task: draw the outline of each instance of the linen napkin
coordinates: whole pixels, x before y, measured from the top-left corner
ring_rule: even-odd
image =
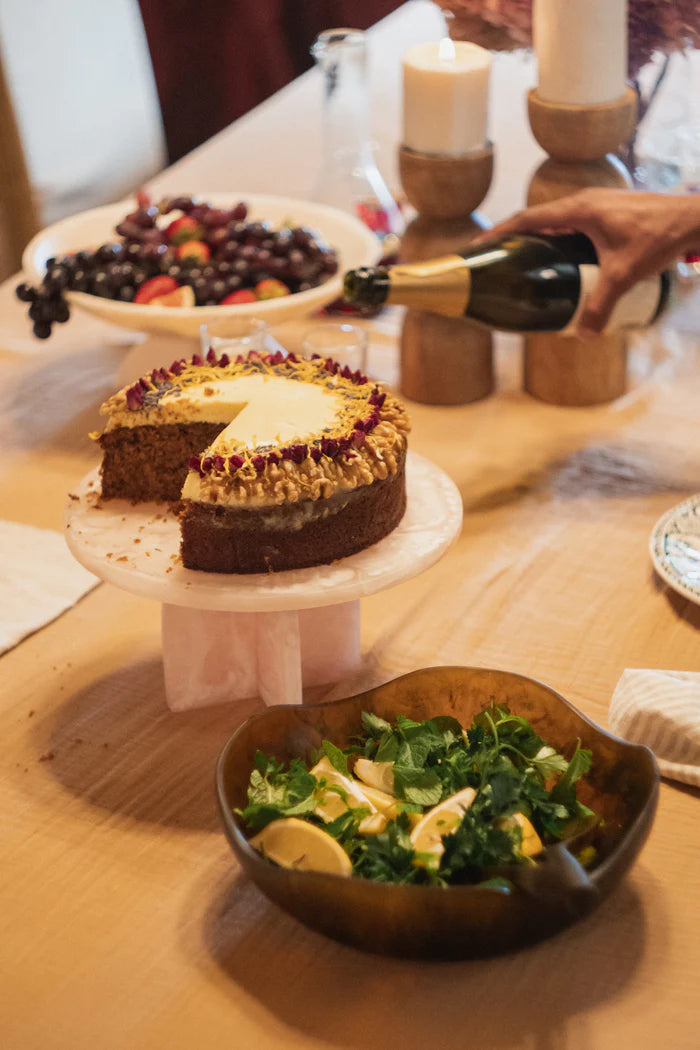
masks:
[[[655,754],[661,773],[665,776],[700,787],[700,673],[649,669],[626,669],[620,678],[613,694],[609,712],[609,726],[615,734],[630,741],[647,745]]]
[[[0,520],[0,654],[29,634],[55,619],[97,584],[99,580],[76,562],[66,547],[63,536],[57,532],[14,522]]]

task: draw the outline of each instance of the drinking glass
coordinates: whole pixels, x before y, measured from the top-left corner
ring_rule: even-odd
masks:
[[[345,323],[319,325],[307,331],[302,340],[303,354],[308,357],[317,354],[323,357],[330,357],[342,366],[346,365],[353,372],[358,370],[363,373],[367,371],[368,339],[367,333],[359,327]]]
[[[268,327],[265,322],[255,318],[223,318],[200,325],[200,339],[202,356],[206,356],[210,348],[219,353],[227,352],[229,356],[247,353],[252,350],[261,352],[267,349]]]

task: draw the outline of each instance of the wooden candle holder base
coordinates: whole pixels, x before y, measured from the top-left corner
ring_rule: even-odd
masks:
[[[459,156],[425,153],[413,150],[402,144],[399,149],[399,170],[402,187],[409,202],[420,215],[433,219],[457,219],[468,215],[480,205],[489,189],[493,173],[493,148],[490,142],[483,149]]]
[[[586,341],[573,336],[564,336],[553,333],[538,333],[527,335],[525,342],[524,369],[524,387],[529,394],[545,402],[565,406],[589,406],[610,402],[625,393],[627,378],[627,344],[625,333],[615,332]]]
[[[442,405],[466,404],[488,397],[494,390],[494,368],[491,332],[465,320],[450,318],[428,312],[409,310],[406,315],[401,334],[401,394],[408,399],[425,404]]]
[[[617,157],[611,155],[595,161],[575,163],[566,163],[549,158],[542,163],[533,176],[527,193],[527,205],[531,206],[550,202],[590,186],[620,189],[632,189],[633,181],[628,171]]]
[[[585,161],[596,160],[616,151],[632,137],[637,113],[637,95],[630,86],[621,98],[612,102],[594,105],[569,105],[547,102],[541,99],[535,88],[528,93],[528,116],[535,139],[552,158],[563,161]]]
[[[493,171],[493,150],[489,142],[484,149],[459,157],[421,153],[402,145],[398,153],[402,184],[407,197],[419,214],[408,226],[402,239],[400,253],[402,262],[413,263],[464,249],[472,238],[483,231],[484,225],[472,212],[479,206],[488,191]],[[490,332],[466,321],[409,309],[405,317],[401,338],[401,394],[408,399],[426,404],[443,405],[466,404],[488,396],[494,389],[493,343]]]
[[[633,90],[629,87],[622,98],[609,104],[578,106],[545,103],[534,89],[528,93],[528,111],[531,127],[536,140],[550,155],[533,176],[527,196],[528,205],[547,203],[588,187],[630,188],[632,184],[629,174],[620,160],[611,154],[631,137],[636,116],[637,100]],[[589,406],[613,401],[625,392],[627,379],[627,340],[624,332],[615,332],[587,340],[551,333],[532,333],[525,338],[524,387],[527,392],[543,401],[564,406]]]

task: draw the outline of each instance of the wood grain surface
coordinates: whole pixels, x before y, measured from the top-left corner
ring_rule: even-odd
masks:
[[[68,613],[2,657],[2,820],[0,944],[0,1042],[13,1050],[220,1047],[425,1047],[436,1037],[445,1048],[465,1047],[467,1021],[481,1048],[650,1048],[660,1030],[676,1049],[696,1046],[693,991],[700,975],[697,792],[664,782],[655,827],[637,865],[623,885],[589,920],[535,949],[488,962],[435,965],[376,959],[324,940],[275,910],[239,873],[217,823],[213,786],[214,762],[225,738],[256,702],[174,715],[165,706],[159,647],[159,607],[102,584]],[[462,538],[437,566],[409,583],[363,601],[364,673],[325,695],[344,695],[424,665],[463,663],[517,670],[548,682],[602,725],[617,677],[628,665],[692,669],[700,665],[700,609],[671,593],[652,573],[646,549],[650,528],[664,509],[700,488],[700,444],[696,439],[700,360],[689,348],[613,407],[572,410],[543,405],[518,392],[519,348],[500,347],[498,395],[471,407],[441,408],[413,405],[412,447],[449,471],[463,493],[465,516]],[[115,355],[105,351],[91,361],[95,399],[87,409],[46,394],[47,372],[80,378],[81,356],[55,351],[49,361],[38,355],[16,369],[5,354],[12,410],[3,417],[16,445],[3,455],[0,495],[3,516],[59,528],[65,494],[97,456],[85,433],[97,423],[96,404],[115,377]]]
[[[214,762],[229,733],[257,702],[172,715],[164,704],[158,606],[102,584],[74,608],[0,658],[0,706],[3,730],[0,754],[0,1046],[11,1050],[381,1050],[392,1045],[407,1050],[647,1050],[660,1044],[680,1050],[698,1047],[697,988],[700,977],[700,803],[698,792],[664,781],[655,825],[637,864],[618,890],[590,918],[538,947],[485,962],[428,964],[372,957],[311,933],[268,903],[238,870],[215,815]],[[633,353],[634,389],[614,405],[579,410],[547,406],[522,394],[520,341],[499,341],[496,396],[458,408],[412,405],[412,448],[440,464],[461,488],[465,513],[462,537],[442,562],[412,581],[362,602],[364,672],[326,695],[345,695],[422,666],[460,663],[509,669],[541,678],[605,727],[610,696],[624,667],[700,668],[700,608],[673,594],[654,576],[646,548],[651,527],[664,510],[700,488],[700,346],[694,341],[642,344]],[[66,492],[98,458],[86,434],[98,425],[97,406],[123,375],[128,352],[96,322],[78,316],[47,345],[25,345],[22,312],[6,287],[0,290],[0,516],[60,530]],[[370,325],[375,362],[397,353],[389,317]],[[177,174],[180,189],[207,182],[206,152]],[[279,334],[293,349],[298,331]],[[272,126],[269,105],[259,128]]]

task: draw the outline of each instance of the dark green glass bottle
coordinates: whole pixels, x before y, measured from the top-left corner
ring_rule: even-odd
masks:
[[[598,276],[598,260],[592,242],[581,233],[557,236],[515,235],[483,242],[465,252],[411,265],[356,269],[345,274],[344,295],[347,301],[356,305],[375,306],[394,303],[455,317],[463,316],[496,329],[521,332],[573,330],[584,298],[594,286]],[[667,302],[670,279],[665,273],[640,282],[619,299],[608,328],[643,327],[654,321]]]

